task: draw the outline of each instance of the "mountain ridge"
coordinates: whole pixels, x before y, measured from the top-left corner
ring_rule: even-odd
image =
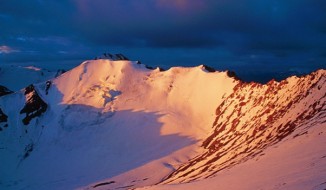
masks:
[[[158,69],[148,69],[146,65],[126,60],[115,61],[106,59],[99,59],[84,62],[75,68],[53,79],[42,82],[0,98],[0,108],[4,118],[0,125],[0,143],[1,163],[7,163],[0,168],[6,174],[1,174],[2,186],[9,188],[27,187],[37,189],[48,187],[47,184],[53,184],[53,189],[72,188],[90,189],[113,188],[134,188],[157,184],[183,183],[213,177],[217,172],[232,168],[264,153],[267,148],[276,144],[305,128],[306,123],[316,122],[322,125],[325,121],[325,80],[326,71],[322,69],[301,77],[290,77],[280,82],[272,81],[265,84],[243,82],[235,77],[234,73],[213,71],[202,65],[190,68],[180,67],[173,67],[165,71]],[[25,115],[22,111],[26,105],[35,108]],[[108,178],[112,183],[99,181]],[[49,175],[46,167],[56,175]],[[24,123],[24,117],[29,117],[29,121]],[[28,176],[31,170],[35,171],[34,175]],[[152,175],[152,170],[162,171]],[[34,104],[42,101],[46,104]]]
[[[322,123],[326,121],[325,114],[326,104],[325,85],[325,70],[320,70],[300,78],[292,77],[280,82],[271,81],[265,85],[258,85],[255,83],[239,83],[235,88],[234,93],[227,98],[222,103],[216,110],[216,119],[214,122],[215,131],[204,141],[202,146],[209,150],[208,152],[190,162],[200,166],[200,162],[204,162],[205,158],[211,157],[204,166],[192,170],[197,171],[201,169],[206,172],[210,168],[209,164],[218,160],[226,160],[230,162],[236,158],[238,153],[232,148],[241,149],[240,154],[251,154],[256,155],[262,152],[262,150],[255,153],[253,150],[272,145],[287,137],[299,127],[301,123],[306,121],[319,114],[324,114],[320,119]],[[231,167],[222,162],[218,166],[220,169],[215,168],[209,177],[225,167]],[[292,108],[291,114],[297,114],[292,120],[280,121],[292,116],[285,116]],[[258,89],[263,89],[261,95],[247,97],[246,94],[254,94]],[[303,112],[296,110],[294,106],[299,106],[303,104],[301,108],[305,107],[309,108]],[[285,93],[280,91],[291,88],[296,89],[292,92],[288,90]],[[254,111],[247,110],[243,111],[246,107],[246,104],[252,104],[248,107]],[[222,151],[218,150],[228,146],[232,146],[226,150]],[[258,145],[250,146],[254,141],[258,141]],[[263,133],[267,130],[277,130],[265,134]],[[272,127],[276,122],[280,123],[274,129]],[[230,154],[234,152],[228,159],[222,159]],[[223,115],[229,119],[226,120],[221,119]],[[227,139],[232,133],[234,134],[231,139]],[[188,172],[181,176],[189,175],[192,172]],[[241,94],[241,91],[247,91],[245,95]],[[179,171],[184,171],[186,168],[180,168]],[[173,174],[166,178],[171,178]],[[260,103],[263,107],[259,108]],[[309,98],[314,100],[310,102]],[[271,144],[265,143],[270,141]],[[283,94],[287,94],[286,98]],[[304,103],[304,99],[308,99]],[[233,162],[231,165],[237,164]],[[245,134],[250,132],[252,134]]]

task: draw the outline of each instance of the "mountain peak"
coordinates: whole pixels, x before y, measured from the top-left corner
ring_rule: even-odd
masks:
[[[165,71],[158,68],[154,69],[136,61],[104,59],[89,60],[55,78],[31,85],[18,92],[0,97],[0,156],[0,167],[1,187],[16,189],[27,187],[38,189],[44,188],[44,184],[51,184],[55,189],[126,188],[136,188],[156,184],[165,185],[203,180],[233,169],[247,161],[259,159],[275,145],[283,147],[285,141],[296,144],[296,140],[314,142],[310,135],[315,133],[319,134],[325,121],[326,99],[325,70],[319,70],[308,75],[300,77],[292,77],[279,82],[273,80],[266,84],[241,82],[232,71],[219,72],[205,65],[194,67],[173,67]],[[321,151],[314,151],[314,162],[324,156]],[[320,136],[321,142],[314,145],[323,150],[324,136]],[[153,174],[152,170],[159,171]],[[34,175],[29,175],[32,170]],[[274,162],[282,163],[282,160]],[[316,168],[311,169],[317,172]]]

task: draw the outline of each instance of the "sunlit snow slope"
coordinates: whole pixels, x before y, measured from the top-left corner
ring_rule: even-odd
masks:
[[[141,187],[159,184],[158,188],[169,189],[171,184],[200,180],[217,175],[227,170],[241,166],[250,160],[261,157],[270,147],[284,143],[285,139],[298,139],[307,134],[310,129],[318,128],[321,133],[325,131],[325,114],[326,70],[320,70],[301,78],[293,77],[281,82],[271,82],[265,85],[253,83],[244,83],[234,78],[230,72],[214,72],[206,66],[189,68],[175,67],[163,72],[159,68],[152,70],[138,62],[122,60],[118,61],[100,59],[86,62],[54,79],[29,86],[15,93],[4,95],[0,99],[0,188],[12,189],[124,189]],[[295,134],[299,138],[289,138]],[[187,186],[174,186],[179,189]],[[324,150],[323,145],[318,148]],[[321,168],[326,168],[325,163]]]
[[[216,109],[216,118],[213,124],[213,132],[204,141],[202,145],[207,151],[193,159],[168,176],[165,182],[186,182],[209,177],[224,169],[228,168],[252,158],[262,153],[266,147],[277,143],[287,137],[297,129],[301,127],[309,128],[321,123],[325,128],[326,116],[326,79],[324,70],[320,70],[302,78],[292,77],[281,82],[271,81],[267,85],[262,85],[254,83],[243,83],[239,82],[235,88],[233,93],[222,102]],[[305,124],[314,120],[314,124],[309,125]]]

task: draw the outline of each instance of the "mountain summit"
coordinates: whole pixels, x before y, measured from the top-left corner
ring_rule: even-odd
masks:
[[[51,80],[31,85],[14,93],[3,95],[0,100],[0,187],[7,189],[128,189],[136,188],[153,189],[216,189],[233,189],[255,189],[260,188],[261,182],[269,189],[278,185],[280,179],[284,180],[284,189],[294,189],[303,185],[308,188],[324,189],[326,162],[325,158],[326,86],[326,70],[319,70],[303,77],[291,77],[280,82],[272,81],[266,84],[244,83],[229,72],[218,72],[203,65],[191,68],[175,67],[163,72],[160,68],[150,69],[139,62],[124,60],[99,59],[84,62],[75,68]],[[248,164],[253,171],[284,169],[276,177],[257,174],[256,179],[251,181],[240,175],[245,171],[249,171]],[[227,185],[235,179],[242,186]],[[268,164],[279,164],[272,167]],[[306,171],[315,175],[307,175]],[[217,180],[217,176],[225,181]]]

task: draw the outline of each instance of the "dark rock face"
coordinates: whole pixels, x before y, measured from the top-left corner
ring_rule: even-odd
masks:
[[[47,81],[46,84],[46,90],[45,88],[46,92],[46,95],[48,95],[48,92],[52,84],[52,81]]]
[[[1,109],[0,107],[0,123],[5,122],[7,122],[8,116],[4,114],[2,110]]]
[[[129,60],[127,57],[122,54],[121,53],[117,54],[103,53],[103,56],[97,57],[96,56],[95,60],[103,58],[105,58],[103,59],[108,58],[116,61],[119,60]]]
[[[236,74],[234,71],[227,71],[227,75],[230,77],[235,79],[236,80],[241,80]]]
[[[117,60],[129,60],[127,57],[122,54],[115,54]]]
[[[208,65],[203,65],[203,67],[206,71],[211,72],[215,72],[216,70],[212,67],[206,66]]]
[[[4,86],[0,85],[0,97],[5,95],[13,93],[14,92],[10,90]]]
[[[145,65],[146,68],[150,70],[154,70],[156,68],[150,67],[152,66]]]
[[[24,107],[20,112],[20,114],[26,113],[26,117],[21,121],[25,124],[23,125],[28,125],[31,120],[36,117],[39,116],[47,110],[47,105],[41,98],[38,94],[33,85],[31,85],[25,88],[25,95],[27,100]]]
[[[166,71],[164,68],[158,67],[160,72]]]

